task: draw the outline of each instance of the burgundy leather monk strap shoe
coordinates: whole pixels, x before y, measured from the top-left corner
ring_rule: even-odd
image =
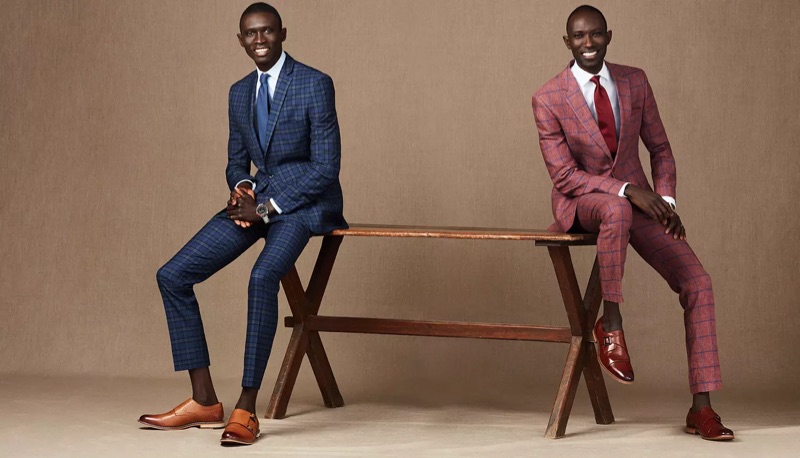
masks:
[[[634,380],[634,375],[626,345],[623,331],[619,330],[608,332],[604,331],[601,317],[595,325],[593,333],[598,345],[598,359],[603,369],[607,372],[617,381],[624,384],[631,384]]]
[[[718,441],[734,440],[734,435],[733,431],[727,428],[721,423],[721,419],[709,405],[701,409],[697,412],[692,412],[690,409],[687,415],[685,432],[691,434],[699,434],[702,439]]]
[[[149,427],[162,430],[179,430],[193,427],[208,428],[220,428],[224,427],[224,413],[222,404],[218,403],[210,406],[203,406],[190,398],[185,401],[167,413],[157,414],[146,414],[141,416],[138,421],[143,424]]]
[[[249,445],[253,444],[260,435],[259,423],[256,415],[243,409],[235,409],[232,413],[224,430],[220,440],[222,444],[228,444]]]

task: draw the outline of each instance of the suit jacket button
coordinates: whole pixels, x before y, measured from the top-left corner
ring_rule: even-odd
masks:
[[[271,174],[267,176],[269,177],[268,178],[272,179],[273,177],[273,175]]]

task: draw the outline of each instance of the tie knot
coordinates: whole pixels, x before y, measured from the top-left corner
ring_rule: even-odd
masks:
[[[261,84],[263,85],[267,84],[267,82],[269,75],[266,73],[262,73],[260,79]]]
[[[596,75],[592,77],[591,80],[593,82],[597,85],[600,85],[600,76],[598,75]]]

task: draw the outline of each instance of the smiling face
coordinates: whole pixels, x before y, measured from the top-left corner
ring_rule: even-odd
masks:
[[[286,29],[281,27],[281,21],[276,15],[264,12],[255,12],[242,17],[240,24],[240,32],[237,36],[241,45],[248,55],[262,72],[269,70],[280,58],[282,51],[282,44],[286,38]]]
[[[594,11],[581,10],[573,14],[567,24],[567,35],[563,37],[564,42],[571,51],[576,62],[583,70],[596,75],[602,68],[608,45],[611,40],[612,32],[607,30],[606,22],[601,15]]]

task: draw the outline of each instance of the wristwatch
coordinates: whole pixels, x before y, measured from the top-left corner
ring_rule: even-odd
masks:
[[[268,206],[264,203],[260,203],[262,204],[257,205],[256,210],[257,215],[261,217],[265,223],[269,223],[269,210]]]

